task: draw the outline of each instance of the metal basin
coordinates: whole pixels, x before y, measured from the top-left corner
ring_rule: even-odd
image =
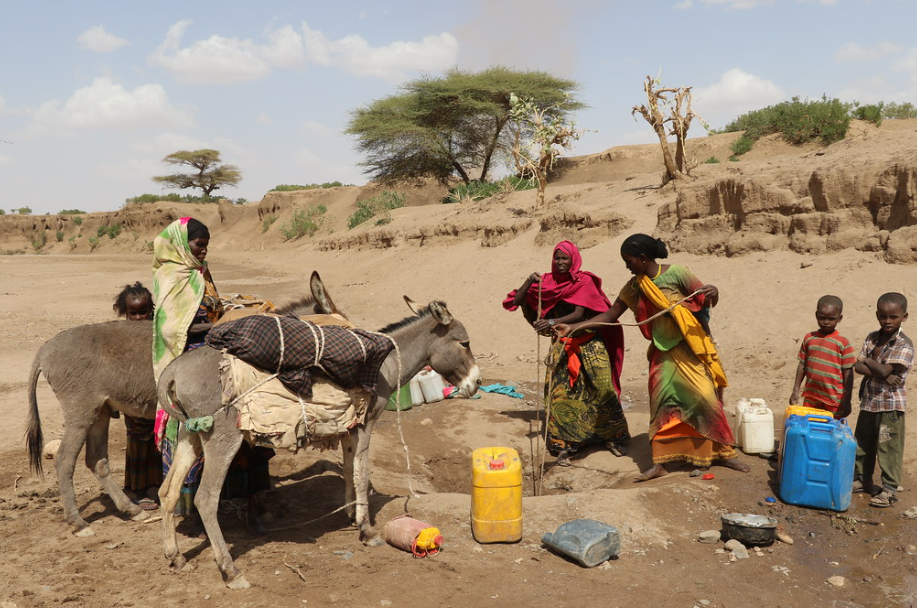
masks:
[[[724,535],[729,539],[735,539],[746,545],[766,545],[774,542],[776,535],[777,520],[771,517],[755,514],[729,513],[721,516]]]

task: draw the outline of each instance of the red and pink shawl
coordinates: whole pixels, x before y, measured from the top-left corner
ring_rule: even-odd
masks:
[[[581,270],[582,258],[578,249],[571,241],[562,241],[557,244],[552,252],[552,271],[542,275],[540,285],[541,317],[546,318],[547,313],[561,302],[582,307],[595,313],[602,313],[611,307],[611,302],[603,291],[601,278],[590,272]],[[612,381],[617,390],[620,394],[620,373],[623,366],[624,350],[623,332],[620,326],[597,328],[606,346],[612,366]],[[558,273],[553,259],[553,255],[558,249],[567,254],[572,262],[568,273]],[[526,293],[526,302],[534,312],[539,310],[539,283],[532,283]],[[519,307],[512,304],[518,290],[512,290],[503,302],[503,306],[506,310],[513,311]]]

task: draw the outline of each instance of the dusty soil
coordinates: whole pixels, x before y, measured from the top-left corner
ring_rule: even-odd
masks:
[[[118,218],[131,227],[114,241],[105,237],[93,254],[83,242],[69,255],[68,239],[47,245],[51,255],[7,255],[0,258],[0,411],[5,422],[0,431],[0,607],[89,606],[412,606],[421,604],[448,606],[770,606],[903,607],[917,605],[916,521],[901,518],[904,510],[915,505],[915,429],[909,430],[901,502],[887,511],[873,508],[858,494],[845,516],[863,521],[854,525],[827,512],[764,501],[778,492],[772,461],[744,455],[753,470],[748,475],[714,467],[715,480],[692,478],[686,467],[655,481],[635,485],[632,477],[649,464],[644,338],[629,327],[622,391],[633,439],[629,455],[620,459],[601,449],[586,453],[569,468],[559,468],[541,451],[539,357],[546,352],[519,315],[504,312],[498,302],[533,270],[548,270],[551,247],[560,238],[572,238],[583,247],[584,267],[602,276],[612,296],[628,276],[616,252],[625,234],[652,231],[691,190],[686,186],[660,188],[652,154],[630,148],[569,167],[548,193],[549,210],[533,209],[534,193],[514,193],[479,203],[415,206],[393,211],[391,224],[346,230],[340,226],[359,198],[352,190],[322,197],[335,219],[313,239],[282,243],[276,230],[303,201],[291,197],[238,207],[224,205],[185,209],[163,204],[112,214],[92,214],[81,227],[61,219],[61,231],[94,231]],[[180,545],[193,568],[171,575],[162,556],[160,525],[131,521],[116,512],[87,469],[77,469],[78,506],[97,534],[90,538],[75,538],[62,522],[52,461],[47,459],[45,479],[29,474],[23,440],[28,369],[42,342],[74,324],[112,320],[111,301],[124,283],[152,280],[146,244],[169,218],[188,213],[203,218],[215,236],[209,258],[221,293],[254,293],[282,302],[302,293],[311,270],[318,268],[337,303],[362,326],[376,328],[407,316],[403,293],[422,303],[441,298],[468,329],[485,381],[516,384],[525,399],[485,393],[476,400],[449,400],[383,416],[373,437],[371,513],[378,527],[405,511],[440,528],[448,542],[442,554],[418,560],[390,546],[365,548],[341,512],[317,520],[343,504],[339,453],[309,451],[279,455],[272,461],[274,520],[266,537],[251,537],[232,511],[220,519],[237,564],[254,586],[234,593],[223,586],[206,540],[180,525]],[[763,397],[777,410],[778,424],[791,389],[799,338],[814,327],[814,303],[822,293],[834,292],[846,301],[841,330],[857,345],[874,326],[875,297],[888,290],[902,291],[916,302],[917,265],[888,264],[887,251],[832,247],[795,252],[784,236],[768,250],[710,254],[685,246],[671,257],[721,289],[713,326],[730,379],[727,410],[741,397]],[[524,539],[518,544],[479,545],[470,537],[470,453],[485,445],[517,448],[525,464]],[[585,570],[543,549],[540,535],[574,518],[592,518],[618,527],[623,544],[619,560]],[[777,543],[746,560],[731,562],[721,546],[697,543],[698,532],[720,528],[720,514],[734,511],[774,515],[795,543]],[[823,159],[812,151],[776,147],[741,166],[760,180],[771,165],[815,172]],[[47,440],[60,436],[64,420],[50,388],[41,380],[38,400]],[[9,250],[50,216],[25,227],[22,218],[0,218],[0,246]],[[113,420],[110,449],[114,475],[123,476],[124,423]],[[892,134],[888,159],[899,157],[902,143]],[[408,449],[413,477],[408,477],[399,424]],[[857,149],[849,145],[838,151],[853,165]],[[279,220],[262,232],[262,221],[272,214]],[[831,576],[845,577],[841,588],[826,583]],[[878,164],[871,132],[870,164]]]

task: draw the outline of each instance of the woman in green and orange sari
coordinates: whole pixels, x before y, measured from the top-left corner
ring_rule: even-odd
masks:
[[[648,353],[649,369],[650,426],[653,466],[643,472],[636,481],[643,481],[667,475],[665,464],[683,462],[703,469],[716,463],[746,473],[750,467],[737,459],[734,437],[722,407],[722,392],[727,383],[716,349],[709,335],[710,308],[718,302],[718,289],[712,285],[705,285],[684,266],[658,264],[656,260],[667,258],[668,252],[662,241],[643,234],[627,237],[621,248],[622,259],[634,278],[626,283],[610,309],[586,321],[573,325],[557,324],[558,335],[564,336],[593,324],[615,322],[629,308],[640,323],[686,298],[669,312],[641,326],[642,333],[650,342]]]

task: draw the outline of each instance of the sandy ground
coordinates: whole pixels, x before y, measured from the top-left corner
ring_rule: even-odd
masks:
[[[785,505],[765,506],[764,498],[776,494],[775,473],[770,462],[749,455],[750,475],[715,468],[712,482],[689,477],[687,468],[647,484],[634,484],[631,477],[649,463],[643,339],[629,327],[623,390],[634,441],[629,456],[617,459],[605,451],[589,452],[568,470],[545,465],[542,496],[534,497],[533,464],[541,455],[534,405],[538,399],[535,340],[520,317],[500,310],[499,299],[534,269],[545,269],[548,252],[523,242],[490,251],[471,245],[425,251],[427,259],[446,255],[456,264],[449,270],[417,261],[416,250],[318,255],[293,269],[288,254],[241,252],[217,249],[209,256],[222,292],[254,292],[282,301],[297,294],[312,267],[321,269],[332,295],[351,317],[372,328],[407,315],[399,296],[405,292],[421,302],[441,296],[469,329],[485,380],[518,384],[527,399],[485,394],[478,400],[452,400],[417,407],[399,416],[415,474],[409,485],[395,412],[385,413],[373,439],[373,517],[379,526],[405,510],[440,527],[448,544],[439,556],[419,560],[391,547],[364,548],[342,514],[305,524],[339,506],[342,489],[338,454],[309,451],[296,455],[280,455],[272,462],[279,516],[266,537],[251,537],[230,512],[222,519],[235,561],[253,584],[251,591],[231,592],[223,587],[205,539],[179,537],[195,570],[171,575],[160,550],[160,526],[128,521],[115,511],[85,467],[77,470],[78,505],[98,534],[89,540],[72,536],[61,520],[51,460],[45,480],[29,475],[22,439],[28,367],[38,346],[59,331],[79,323],[110,320],[110,300],[121,285],[149,276],[147,255],[1,257],[0,413],[7,422],[0,431],[0,526],[0,600],[19,606],[257,606],[407,606],[423,603],[447,606],[621,605],[694,606],[912,606],[917,592],[917,577],[907,547],[915,542],[914,523],[900,519],[901,511],[913,505],[914,433],[910,431],[902,503],[890,510],[871,509],[859,495],[847,514],[879,525],[859,524],[851,535],[824,512]],[[790,392],[797,339],[813,325],[814,276],[842,285],[847,305],[841,328],[856,342],[873,327],[873,298],[890,284],[914,285],[917,268],[889,266],[854,253],[820,257],[803,270],[800,255],[773,252],[765,259],[677,258],[720,286],[723,296],[714,325],[732,381],[727,403],[742,397],[764,397],[779,410]],[[507,445],[518,449],[526,465],[523,541],[512,545],[477,545],[470,536],[470,451],[488,445]],[[543,533],[580,516],[615,524],[622,536],[621,559],[587,570],[549,553],[538,543]],[[713,545],[698,544],[697,533],[719,527],[719,514],[732,511],[776,515],[796,544],[776,544],[747,560],[733,563]],[[587,264],[614,286],[626,278],[611,242],[584,251]],[[38,398],[47,438],[58,437],[63,424],[58,404],[42,380]],[[111,453],[115,475],[122,475],[124,439],[120,421],[113,421]],[[843,588],[825,583],[833,575],[846,577]]]
[[[504,312],[499,302],[532,271],[548,271],[553,243],[568,237],[581,245],[585,268],[601,276],[611,297],[629,277],[617,251],[629,232],[655,232],[659,210],[675,201],[676,188],[659,188],[658,149],[633,146],[583,159],[548,189],[548,209],[533,209],[534,192],[513,193],[478,203],[436,205],[436,193],[393,212],[390,225],[344,229],[358,194],[348,188],[279,197],[242,207],[154,205],[121,214],[93,214],[80,226],[68,218],[0,218],[0,253],[28,250],[35,229],[61,230],[63,239],[50,241],[43,255],[0,255],[0,470],[0,608],[55,607],[164,607],[484,606],[531,608],[536,606],[783,607],[909,607],[917,605],[916,522],[901,515],[916,504],[917,430],[908,430],[901,502],[889,510],[871,509],[865,496],[856,494],[844,520],[827,512],[764,501],[778,494],[773,462],[751,455],[741,457],[752,467],[748,475],[716,467],[712,481],[691,477],[687,467],[642,485],[632,479],[650,464],[644,337],[627,326],[622,398],[633,438],[629,455],[618,459],[605,450],[587,451],[568,468],[556,467],[541,449],[539,408],[543,370],[536,362],[547,352],[520,315]],[[372,514],[378,528],[405,511],[440,528],[447,543],[441,554],[420,560],[392,547],[364,547],[342,513],[325,516],[344,503],[339,453],[309,451],[277,455],[271,465],[275,519],[264,537],[251,536],[232,511],[220,515],[234,560],[254,586],[234,593],[223,586],[207,542],[180,525],[180,547],[193,567],[172,575],[162,554],[160,525],[131,521],[117,513],[85,466],[76,473],[77,504],[97,535],[75,538],[62,521],[53,462],[47,459],[44,479],[29,473],[23,440],[29,365],[42,342],[77,324],[112,320],[111,299],[127,282],[152,282],[147,244],[170,218],[188,214],[202,218],[214,234],[209,259],[221,294],[252,293],[282,303],[304,293],[311,270],[318,269],[337,304],[358,324],[371,330],[409,315],[401,296],[423,303],[440,298],[467,328],[485,381],[516,385],[525,399],[485,393],[477,400],[448,400],[382,416],[372,440]],[[712,326],[730,382],[725,398],[728,412],[742,396],[766,398],[780,422],[792,385],[799,340],[815,327],[815,301],[826,292],[842,296],[846,308],[839,328],[856,346],[875,327],[875,300],[885,291],[901,291],[917,303],[917,265],[888,265],[881,254],[847,249],[819,255],[793,253],[773,238],[777,249],[733,257],[674,253],[668,261],[685,265],[721,291]],[[517,544],[478,545],[470,535],[471,451],[491,445],[518,449],[525,465],[524,538]],[[743,173],[795,193],[827,162],[820,152],[773,144],[756,148],[743,162],[698,166],[700,180]],[[597,519],[619,528],[621,558],[587,570],[549,552],[539,543],[542,535],[575,518]],[[777,543],[734,563],[720,545],[700,544],[698,533],[720,527],[720,515],[731,511],[774,515],[795,543]],[[832,166],[855,182],[861,164],[912,162],[913,123],[865,132],[828,150]],[[320,201],[329,207],[329,222],[315,238],[283,243],[277,232],[295,208]],[[37,393],[46,440],[61,436],[61,408],[43,379]],[[123,476],[124,423],[113,420],[110,449],[113,474]],[[110,222],[125,222],[125,233],[89,254],[88,238]],[[701,139],[699,158],[728,156],[728,138]],[[408,478],[400,425],[414,475]],[[917,396],[917,375],[910,376],[908,389]],[[905,179],[897,203],[908,202]],[[917,338],[912,319],[903,328]],[[843,576],[842,587],[826,582]]]

